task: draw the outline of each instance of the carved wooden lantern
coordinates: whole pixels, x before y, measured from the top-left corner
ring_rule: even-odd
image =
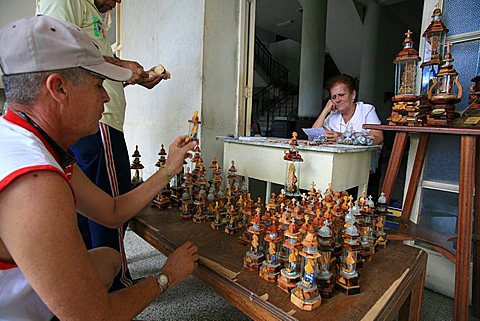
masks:
[[[413,47],[413,41],[411,37],[412,32],[409,30],[405,33],[406,37],[403,43],[403,48],[398,54],[393,62],[395,65],[395,95],[392,99],[394,103],[392,110],[391,116],[388,120],[390,125],[402,125],[417,126],[423,123],[423,119],[418,117],[418,110],[417,103],[418,97],[416,87],[416,81],[417,65],[420,60],[418,53]]]
[[[436,125],[441,126],[450,125],[455,117],[456,117],[454,104],[460,102],[463,90],[459,80],[459,76],[453,65],[453,58],[450,51],[451,43],[447,42],[445,55],[442,61],[441,67],[435,78],[432,81],[432,83],[429,89],[428,98],[432,105],[432,111],[428,121],[429,125]]]
[[[426,97],[432,80],[435,77],[439,70],[443,56],[443,50],[445,45],[445,41],[448,30],[442,20],[442,12],[438,4],[432,14],[432,21],[423,34],[424,40],[423,62],[421,65],[422,70],[421,87],[420,92],[421,96]]]
[[[398,53],[397,57],[393,61],[396,66],[395,73],[395,91],[394,102],[400,102],[413,101],[417,100],[416,89],[416,75],[417,65],[420,60],[418,53],[413,47],[413,41],[411,37],[412,32],[409,30],[405,33],[406,37],[403,43],[403,49]]]

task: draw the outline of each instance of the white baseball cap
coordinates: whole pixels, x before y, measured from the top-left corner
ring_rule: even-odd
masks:
[[[131,70],[106,62],[99,50],[87,34],[82,31],[80,27],[68,22],[59,20],[46,16],[35,16],[20,19],[8,24],[0,29],[0,66],[4,74],[8,75],[55,70],[80,67],[112,80],[117,81],[125,81],[131,78],[132,74]]]

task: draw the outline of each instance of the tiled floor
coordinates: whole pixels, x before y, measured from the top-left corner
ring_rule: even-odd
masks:
[[[199,281],[193,277],[189,277],[186,281],[169,290],[149,306],[137,317],[144,321],[154,320],[202,320],[215,321],[226,320],[230,321],[251,320],[249,318]],[[164,264],[166,257],[160,253],[133,232],[128,229],[125,239],[125,247],[130,269],[134,279],[154,274]],[[452,299],[425,289],[421,321],[442,321],[453,320],[454,307]],[[479,321],[477,319],[471,318],[471,320]]]

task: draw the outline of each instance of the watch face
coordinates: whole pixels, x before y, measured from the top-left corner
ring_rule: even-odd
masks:
[[[161,282],[163,283],[161,284],[167,285],[168,283],[168,278],[165,274],[161,274],[159,277]]]
[[[162,273],[158,275],[158,280],[159,284],[163,289],[164,291],[167,288],[169,280],[167,276],[167,275],[166,275]]]

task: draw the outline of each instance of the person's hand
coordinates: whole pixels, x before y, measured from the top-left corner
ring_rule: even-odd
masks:
[[[126,85],[137,84],[137,83],[141,84],[146,81],[148,81],[149,76],[148,74],[140,64],[134,61],[122,60],[119,59],[114,63],[120,66],[131,70],[133,74],[131,78],[127,81],[126,80]]]
[[[324,108],[324,111],[328,113],[333,112],[337,111],[336,110],[336,107],[334,103],[330,98]]]
[[[149,69],[147,73],[150,76],[146,79],[139,79],[141,80],[136,83],[148,89],[151,89],[157,85],[160,81],[165,79],[169,79],[169,74],[166,72],[159,74],[155,73],[154,70],[157,67],[155,66],[150,69]]]
[[[325,136],[327,138],[327,142],[332,143],[336,143],[337,139],[342,135],[342,133],[330,130],[324,127],[326,134],[322,135]]]
[[[166,164],[172,172],[172,174],[176,174],[180,173],[183,167],[183,163],[188,154],[188,151],[193,149],[199,142],[196,140],[191,140],[188,142],[185,141],[187,135],[183,135],[176,138],[169,146],[169,152]]]
[[[198,266],[198,262],[199,258],[197,246],[192,243],[188,241],[178,248],[172,253],[168,257],[166,262],[161,271],[168,276],[169,280],[169,287],[170,287],[182,281],[188,277]]]

